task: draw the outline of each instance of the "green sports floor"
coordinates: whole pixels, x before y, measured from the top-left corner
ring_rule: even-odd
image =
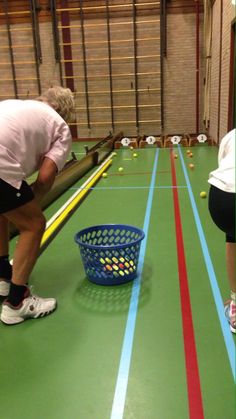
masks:
[[[37,295],[57,297],[58,309],[54,314],[39,320],[32,320],[11,327],[0,324],[0,419],[231,419],[235,419],[235,337],[230,332],[223,311],[223,303],[229,296],[226,275],[224,234],[215,227],[208,212],[207,200],[199,197],[200,192],[209,190],[207,181],[209,172],[217,166],[217,148],[203,145],[192,147],[193,155],[192,160],[187,156],[185,148],[175,148],[178,158],[174,159],[172,149],[139,149],[137,159],[129,149],[118,150],[108,171],[108,178],[100,180],[39,258],[30,280]],[[134,282],[112,287],[95,285],[86,279],[78,247],[74,241],[74,234],[85,227],[106,223],[118,223],[131,224],[144,229],[146,235],[141,248],[138,277]],[[45,211],[48,220],[61,207],[96,168],[92,172],[78,182]],[[75,143],[72,148],[80,158],[83,154],[83,144]],[[125,168],[121,175],[117,170],[120,166]],[[194,163],[194,170],[189,169],[189,163]],[[14,246],[14,239],[11,243],[11,252]]]

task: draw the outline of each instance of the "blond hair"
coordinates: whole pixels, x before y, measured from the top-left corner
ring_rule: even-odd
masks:
[[[64,88],[60,86],[54,86],[45,91],[41,96],[39,96],[36,100],[44,102],[50,105],[67,123],[71,122],[73,118],[73,114],[75,113],[75,106],[74,97],[72,91],[68,88]]]

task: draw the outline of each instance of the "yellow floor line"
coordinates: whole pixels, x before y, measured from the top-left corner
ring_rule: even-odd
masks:
[[[46,229],[42,238],[40,247],[44,246],[53,234],[65,220],[68,216],[70,212],[74,209],[89,191],[89,190],[97,181],[112,163],[112,159],[108,160],[106,164],[101,167],[101,168],[86,186],[86,188],[81,187],[81,189],[78,194],[75,197],[65,208],[58,216]]]

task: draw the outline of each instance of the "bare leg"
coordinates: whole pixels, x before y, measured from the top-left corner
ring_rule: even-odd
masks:
[[[229,282],[231,291],[234,291],[232,292],[236,293],[236,244],[234,243],[227,242],[226,245],[226,263],[227,267],[228,277]]]
[[[9,244],[8,225],[8,220],[1,215],[0,216],[0,256],[3,256],[8,254],[9,252]]]
[[[23,285],[27,283],[30,274],[36,262],[40,245],[41,239],[43,235],[45,227],[45,218],[36,200],[35,199],[30,202],[14,210],[5,213],[4,216],[17,227],[20,233],[18,243],[17,243],[13,258],[13,270],[12,283],[19,285]]]

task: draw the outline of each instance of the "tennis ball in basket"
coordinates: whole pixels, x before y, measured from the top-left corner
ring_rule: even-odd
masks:
[[[120,173],[123,172],[124,168],[123,170],[123,167],[119,167],[118,170]]]
[[[107,178],[108,176],[108,175],[105,171],[102,175],[103,178]]]
[[[205,191],[202,191],[200,194],[201,199],[202,198],[206,198],[207,195]]]

